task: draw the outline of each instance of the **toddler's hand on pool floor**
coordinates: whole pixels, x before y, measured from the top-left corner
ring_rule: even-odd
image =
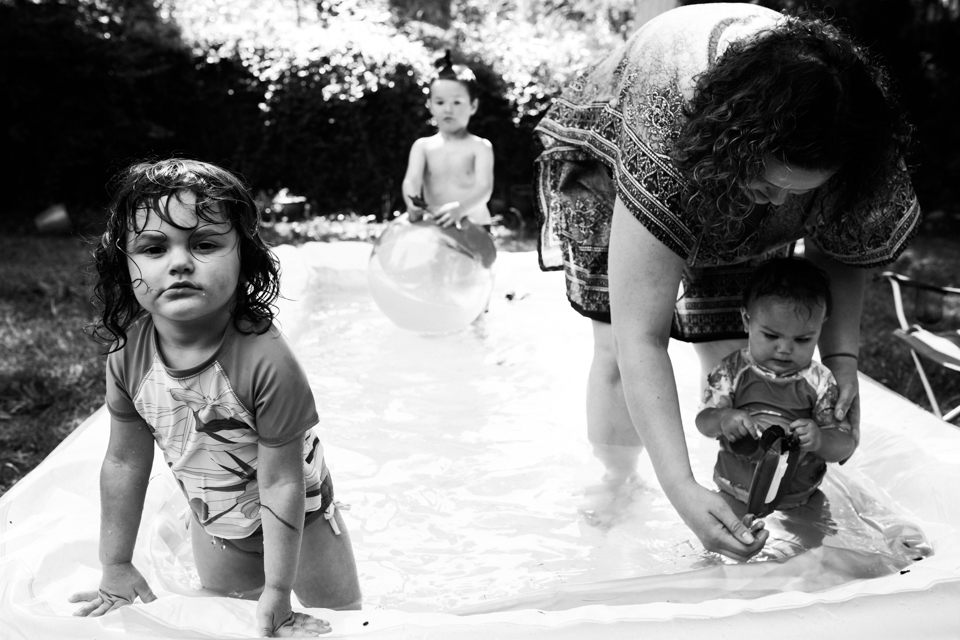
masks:
[[[284,623],[274,630],[273,635],[268,637],[284,638],[291,637],[315,637],[330,633],[333,629],[328,621],[316,618],[306,613],[292,612],[290,617]]]
[[[293,612],[290,607],[290,592],[277,589],[265,588],[258,601],[257,610],[257,623],[261,637],[314,637],[325,634],[330,633],[332,629],[328,621],[316,618],[308,614],[299,612]]]
[[[139,597],[143,603],[150,603],[157,599],[146,581],[137,569],[130,562],[117,565],[110,565],[104,566],[103,576],[98,590],[73,593],[67,601],[74,603],[79,602],[87,603],[75,612],[73,616],[84,616],[97,617],[115,609],[131,604]]]

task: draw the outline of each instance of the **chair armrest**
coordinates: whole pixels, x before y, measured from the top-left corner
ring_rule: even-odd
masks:
[[[915,326],[906,331],[898,329],[893,331],[893,335],[904,342],[918,354],[942,366],[960,372],[960,334],[953,332],[941,334],[934,334],[918,326]]]
[[[878,274],[877,278],[882,278],[892,282],[894,281],[901,285],[916,289],[920,289],[947,294],[960,294],[960,288],[934,285],[905,276],[895,272],[888,271]]]

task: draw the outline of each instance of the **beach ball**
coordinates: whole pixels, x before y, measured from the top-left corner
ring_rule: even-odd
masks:
[[[485,230],[467,221],[463,221],[462,228],[453,227],[443,228],[428,220],[413,222],[404,217],[389,224],[374,245],[369,261],[368,278],[373,299],[384,314],[400,328],[422,333],[445,333],[463,329],[483,313],[490,299],[494,278],[493,268],[496,257],[496,249],[490,236]]]

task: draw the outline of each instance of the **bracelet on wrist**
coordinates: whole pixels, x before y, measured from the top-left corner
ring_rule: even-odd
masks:
[[[858,355],[853,353],[847,352],[837,352],[822,356],[821,357],[821,361],[829,358],[838,357],[846,357],[854,359],[856,361],[858,361]]]

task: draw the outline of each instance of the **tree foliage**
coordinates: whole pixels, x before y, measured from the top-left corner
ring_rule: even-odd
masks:
[[[601,54],[620,44],[634,29],[637,5],[634,0],[0,0],[0,82],[7,90],[0,107],[7,179],[16,187],[10,202],[23,219],[55,200],[79,207],[103,204],[107,177],[128,162],[149,155],[181,154],[210,160],[240,171],[256,189],[288,188],[314,201],[322,212],[352,211],[379,215],[396,207],[408,150],[414,139],[432,130],[423,99],[435,61],[446,50],[475,70],[482,86],[481,107],[470,128],[493,142],[496,158],[496,194],[502,198],[511,185],[528,183],[537,149],[531,131],[561,86]],[[833,14],[883,57],[895,75],[918,131],[918,185],[926,203],[957,202],[956,184],[946,176],[960,168],[958,128],[949,125],[960,100],[958,0],[767,0],[774,9],[805,7]]]
[[[16,1],[0,6],[0,84],[9,89],[0,105],[0,117],[5,124],[0,134],[6,167],[4,174],[13,188],[7,203],[24,218],[52,202],[64,201],[74,209],[104,202],[104,185],[112,173],[134,158],[198,150],[214,161],[230,163],[243,153],[246,136],[258,126],[257,95],[251,100],[250,86],[235,81],[246,73],[233,60],[200,61],[183,45],[176,25],[164,20],[147,2],[86,3],[80,0],[49,2]]]

